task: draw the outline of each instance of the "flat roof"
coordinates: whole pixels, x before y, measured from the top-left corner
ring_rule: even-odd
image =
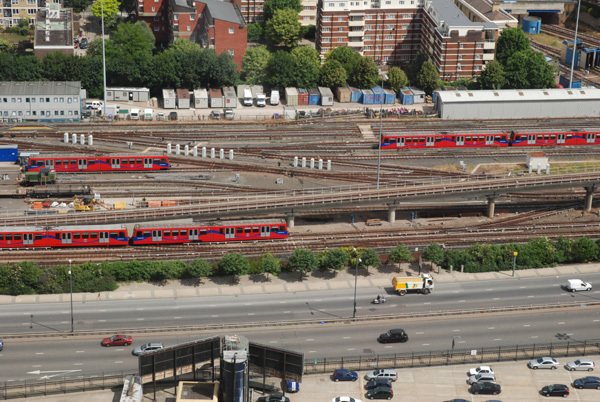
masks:
[[[596,101],[600,100],[600,89],[594,88],[556,88],[552,89],[517,89],[495,90],[479,90],[457,91],[438,91],[436,97],[443,103],[493,102],[501,102],[559,100],[583,100]]]
[[[0,95],[11,96],[15,96],[64,95],[79,96],[81,89],[81,81],[17,81],[2,81],[0,84]]]

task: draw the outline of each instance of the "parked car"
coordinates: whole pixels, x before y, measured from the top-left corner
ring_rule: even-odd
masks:
[[[559,365],[559,361],[551,357],[542,357],[537,359],[533,359],[528,363],[528,367],[534,369],[556,369]]]
[[[163,344],[159,342],[154,342],[150,343],[147,343],[143,345],[137,347],[133,349],[132,354],[137,356],[138,355],[142,353],[154,351],[156,351],[164,348]]]
[[[284,396],[280,395],[270,395],[272,396],[260,397],[257,400],[257,402],[290,402],[290,399]]]
[[[355,381],[358,379],[358,375],[356,372],[347,370],[345,369],[336,369],[333,375],[333,380],[336,381]]]
[[[392,386],[392,382],[388,379],[375,379],[368,381],[365,387],[368,390],[380,387],[387,387],[391,388]]]
[[[340,396],[342,397],[337,397],[332,399],[332,402],[362,402],[361,400],[346,396]]]
[[[479,383],[472,384],[470,388],[470,392],[474,394],[491,394],[496,395],[501,392],[501,387],[499,384],[492,382],[481,382]]]
[[[174,121],[178,120],[178,117],[177,112],[173,111],[169,113],[169,120]]]
[[[127,346],[132,344],[132,337],[127,335],[123,335],[119,334],[108,338],[104,338],[101,343],[102,346],[110,347],[111,346]]]
[[[578,359],[578,360],[570,362],[568,362],[565,366],[566,369],[570,371],[593,371],[595,367],[595,363],[592,360],[588,359]]]
[[[86,38],[82,38],[80,41],[79,46],[81,49],[87,49],[88,42]]]
[[[381,343],[391,343],[404,342],[408,341],[408,336],[403,329],[391,329],[385,333],[380,334],[377,340]]]
[[[468,373],[469,376],[477,375],[478,374],[489,374],[494,375],[494,373],[493,369],[489,366],[480,366],[476,368],[471,368]]]
[[[368,391],[365,396],[369,399],[392,399],[394,394],[393,393],[392,389],[388,387],[378,387]]]
[[[397,375],[396,370],[388,369],[378,369],[380,370],[375,370],[367,373],[365,377],[367,380],[380,379],[387,379],[391,381],[396,381],[397,377]]]
[[[228,108],[226,109],[224,109],[224,115],[227,120],[233,120],[234,118],[234,111],[232,109]]]
[[[575,380],[573,384],[575,388],[582,389],[582,388],[595,389],[599,389],[600,391],[600,377],[589,376],[585,377]]]
[[[488,381],[489,382],[496,382],[496,380],[494,374],[488,373],[481,373],[469,377],[468,382],[468,384],[472,384],[480,382]]]
[[[221,111],[219,110],[214,110],[210,113],[209,117],[210,119],[214,119],[217,120],[221,119]]]
[[[557,396],[566,397],[569,395],[570,391],[567,385],[559,384],[554,384],[543,387],[540,392],[542,395],[547,397],[552,396]]]

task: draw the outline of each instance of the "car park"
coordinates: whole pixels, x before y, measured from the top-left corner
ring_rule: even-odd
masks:
[[[358,379],[358,375],[356,372],[347,370],[345,369],[339,369],[334,372],[333,376],[333,380],[336,381],[355,381]]]
[[[362,402],[361,400],[346,396],[341,396],[332,399],[332,402]]]
[[[470,388],[470,392],[474,394],[491,394],[496,395],[501,392],[501,387],[499,384],[492,382],[481,382],[479,383],[472,384]]]
[[[582,389],[586,388],[589,389],[599,389],[600,391],[600,377],[589,376],[588,377],[584,377],[576,380],[572,383],[575,388]]]
[[[387,379],[391,381],[396,381],[397,377],[397,375],[396,370],[388,369],[378,369],[380,370],[375,370],[367,373],[365,377],[367,380],[380,379]]]
[[[569,395],[570,391],[567,385],[559,384],[552,384],[542,388],[540,392],[541,394],[542,395],[547,397],[551,396],[555,396],[566,397]]]
[[[492,382],[496,382],[495,376],[493,374],[487,373],[481,373],[469,377],[468,382],[468,384],[473,384],[486,381]]]
[[[565,366],[566,369],[570,371],[593,371],[595,367],[595,364],[592,360],[588,359],[580,359],[570,362],[568,362]]]
[[[366,394],[367,399],[392,399],[394,394],[393,393],[392,389],[388,387],[378,387],[368,391]]]
[[[143,345],[139,346],[134,349],[133,348],[132,354],[137,356],[138,355],[142,353],[150,352],[160,350],[164,348],[163,344],[159,342],[153,342],[151,343],[147,343]]]
[[[385,333],[380,334],[377,340],[381,343],[391,343],[404,342],[408,341],[408,336],[403,329],[391,329]]]
[[[272,395],[264,397],[259,397],[256,402],[290,402],[290,399],[282,395]]]
[[[468,373],[469,376],[473,376],[479,374],[489,374],[494,375],[494,373],[493,369],[489,366],[480,366],[476,368],[471,368]]]
[[[380,387],[387,387],[391,388],[392,386],[392,382],[388,379],[375,379],[368,381],[365,387],[368,390]]]
[[[542,357],[537,359],[533,359],[528,363],[528,367],[532,369],[556,369],[559,365],[559,361],[551,357]]]
[[[131,336],[118,334],[108,338],[104,338],[101,343],[102,346],[110,347],[111,346],[124,346],[131,345],[133,340]]]

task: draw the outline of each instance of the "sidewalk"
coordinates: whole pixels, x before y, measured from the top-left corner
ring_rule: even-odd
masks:
[[[281,273],[279,277],[260,275],[249,275],[241,277],[238,283],[233,284],[230,278],[219,277],[204,279],[200,282],[173,280],[164,284],[136,283],[121,284],[118,290],[110,292],[90,293],[73,293],[73,301],[82,302],[104,300],[115,300],[200,297],[207,296],[224,296],[246,294],[267,294],[345,289],[354,289],[354,269],[338,272],[335,277],[323,272],[315,272],[300,282],[298,273]],[[525,278],[598,273],[600,269],[600,263],[592,264],[566,265],[553,268],[518,270],[514,273],[516,280]],[[371,268],[368,275],[364,275],[364,269],[359,270],[357,288],[377,288],[390,287],[392,276],[417,276],[419,271],[411,268],[405,269],[400,273],[385,268],[380,271]],[[438,286],[445,283],[507,279],[512,278],[512,271],[505,271],[481,273],[463,273],[455,271],[451,273],[441,269],[439,275],[435,269],[432,274]],[[67,294],[9,296],[0,294],[0,305],[69,302],[71,294]],[[424,263],[424,272],[429,272],[429,263]]]

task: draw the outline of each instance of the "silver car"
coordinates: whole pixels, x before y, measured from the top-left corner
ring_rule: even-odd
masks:
[[[551,357],[542,357],[540,358],[531,360],[528,364],[528,367],[535,370],[536,369],[556,369],[559,365],[559,361]]]
[[[143,345],[137,347],[132,350],[132,354],[136,356],[143,353],[155,351],[160,350],[164,348],[163,344],[159,342],[153,342],[151,343],[147,343]]]
[[[494,374],[486,373],[480,373],[482,374],[478,374],[470,376],[468,380],[468,384],[472,385],[473,384],[481,382],[496,382],[496,380]]]
[[[588,359],[578,359],[578,360],[570,362],[568,362],[565,366],[566,369],[570,371],[593,371],[595,367],[595,363],[592,360]]]

